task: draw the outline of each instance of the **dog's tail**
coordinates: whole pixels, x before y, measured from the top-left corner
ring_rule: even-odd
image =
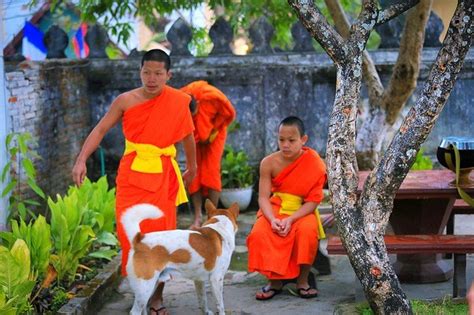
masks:
[[[138,204],[126,209],[124,213],[121,217],[121,223],[123,224],[125,232],[130,243],[134,238],[140,231],[140,222],[146,219],[157,219],[163,216],[163,212],[159,208],[155,206],[150,204],[142,203],[143,204]]]

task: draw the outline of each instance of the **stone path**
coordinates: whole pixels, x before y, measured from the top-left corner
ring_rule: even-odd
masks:
[[[274,315],[285,314],[333,314],[335,309],[338,305],[354,301],[355,291],[354,273],[346,256],[331,256],[332,275],[317,276],[318,287],[320,294],[317,298],[308,300],[293,296],[287,291],[268,301],[256,301],[254,295],[257,290],[265,284],[265,279],[258,274],[242,271],[230,270],[226,276],[224,292],[224,300],[228,314],[270,314]],[[166,284],[165,293],[165,303],[171,314],[180,315],[199,314],[193,283],[185,279],[176,279]],[[98,314],[104,315],[109,314],[128,314],[133,302],[133,296],[128,287],[126,281],[122,281],[111,297],[103,303],[103,307]],[[410,298],[432,299],[441,298],[452,293],[452,281],[424,285],[414,284],[403,284],[403,289]],[[253,222],[255,213],[239,216],[239,232],[237,240],[237,251],[240,252],[242,261],[232,263],[237,268],[245,268],[245,254],[246,250],[244,240]],[[474,216],[458,216],[456,220],[456,233],[474,233]],[[474,255],[468,255],[467,262],[467,278],[469,284],[474,278]],[[211,309],[215,311],[215,304],[211,294],[208,293]],[[183,219],[180,225],[187,226],[189,222]],[[451,259],[447,262],[452,264]]]

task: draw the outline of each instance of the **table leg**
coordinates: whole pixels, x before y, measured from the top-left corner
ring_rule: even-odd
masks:
[[[437,199],[395,199],[393,212],[390,218],[390,222],[395,233],[404,235],[413,234],[441,234],[445,228],[450,215],[455,198],[441,198]],[[445,281],[450,279],[453,274],[453,269],[446,262],[442,260],[440,254],[405,255],[397,255],[397,261],[393,264],[400,281],[410,283],[429,283]]]

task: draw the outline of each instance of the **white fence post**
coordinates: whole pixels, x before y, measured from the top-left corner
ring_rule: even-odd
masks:
[[[8,158],[5,145],[5,139],[8,132],[7,120],[8,114],[8,110],[6,98],[4,59],[3,53],[3,49],[5,45],[4,8],[3,2],[0,5],[0,76],[0,102],[1,106],[0,111],[0,172],[2,171],[6,163]],[[0,182],[0,230],[6,230],[6,222],[8,211],[7,209],[8,205],[8,196],[1,197],[1,193],[5,185]]]

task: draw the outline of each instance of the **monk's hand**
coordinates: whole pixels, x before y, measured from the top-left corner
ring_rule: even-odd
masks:
[[[277,218],[274,218],[270,220],[271,226],[273,232],[279,234],[281,230],[281,220]]]
[[[72,170],[72,175],[74,183],[79,187],[82,184],[87,173],[87,170],[85,161],[77,160]]]
[[[281,236],[287,236],[291,229],[292,224],[293,220],[291,217],[287,217],[281,220],[281,230],[278,234]]]
[[[197,168],[195,167],[189,167],[184,171],[183,176],[183,180],[186,187],[188,187],[191,183],[192,181],[195,177],[197,172]]]

